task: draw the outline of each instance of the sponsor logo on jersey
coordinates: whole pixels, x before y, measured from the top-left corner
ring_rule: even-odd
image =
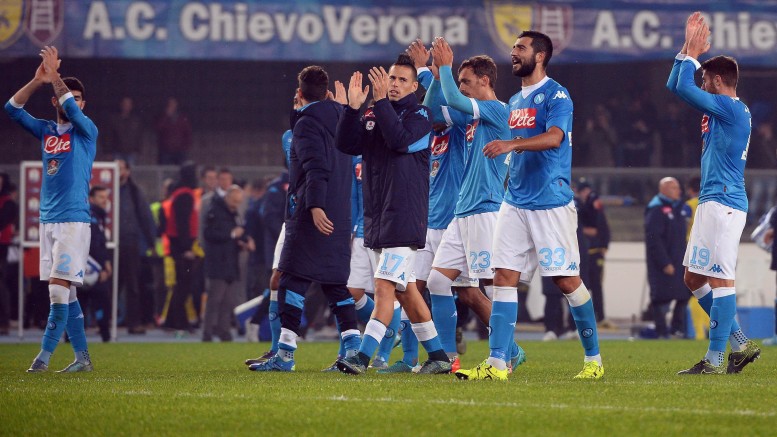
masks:
[[[59,167],[59,160],[55,159],[50,159],[47,163],[47,175],[52,176],[58,173]]]
[[[66,133],[60,136],[48,135],[44,136],[44,152],[48,154],[52,154],[69,153],[71,149],[70,133]]]
[[[434,136],[432,141],[431,152],[433,156],[439,156],[447,152],[449,144],[449,133],[441,136]]]
[[[709,132],[709,116],[705,114],[702,119],[701,124],[701,133],[705,133]]]
[[[360,162],[356,164],[354,168],[354,174],[356,178],[357,181],[362,181],[362,163]]]
[[[563,91],[562,90],[558,90],[556,94],[554,95],[553,99],[568,99],[568,98],[567,94]]]
[[[510,112],[509,125],[510,129],[536,128],[536,120],[537,108],[521,108],[519,109],[515,109]]]
[[[466,141],[469,142],[473,141],[479,122],[479,120],[474,120],[473,123],[467,125],[466,130]]]

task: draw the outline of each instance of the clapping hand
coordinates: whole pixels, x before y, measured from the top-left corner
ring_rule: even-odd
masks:
[[[369,90],[369,84],[362,89],[362,73],[357,71],[352,74],[349,84],[348,93],[348,103],[351,108],[357,110],[363,105],[367,98]]]
[[[36,78],[40,78],[45,83],[50,83],[59,78],[58,68],[60,67],[61,61],[58,57],[58,52],[55,46],[46,46],[41,50],[40,54],[42,61],[41,65],[36,73]],[[40,70],[40,76],[38,75]]]
[[[417,40],[411,43],[406,51],[413,61],[416,69],[426,66],[430,55],[430,51],[426,48],[421,40],[417,38]]]
[[[373,87],[373,97],[375,102],[388,97],[390,85],[388,74],[383,67],[372,67],[368,75],[370,81]]]
[[[433,60],[434,65],[439,67],[444,66],[451,66],[453,63],[453,53],[452,49],[445,39],[441,37],[437,37],[432,45],[432,49],[431,49]]]
[[[343,105],[348,104],[347,92],[346,91],[343,83],[339,81],[335,81],[335,87],[334,100],[339,103]]]

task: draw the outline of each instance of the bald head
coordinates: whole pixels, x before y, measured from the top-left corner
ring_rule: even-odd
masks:
[[[671,177],[666,177],[661,179],[659,183],[659,193],[663,195],[672,200],[679,200],[681,196],[681,190],[679,182],[675,178]]]
[[[225,197],[224,199],[228,207],[232,212],[236,212],[240,206],[243,202],[243,191],[241,187],[237,185],[231,185],[226,191]]]

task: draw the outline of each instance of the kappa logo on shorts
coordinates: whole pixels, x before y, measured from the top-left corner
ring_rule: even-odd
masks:
[[[713,266],[708,270],[714,273],[723,273],[723,269],[718,265],[717,264],[713,264]]]
[[[578,270],[578,267],[576,262],[571,262],[569,266],[568,265],[567,270],[571,270],[574,271]]]
[[[406,280],[405,277],[405,273],[403,272],[398,278],[398,280],[404,281]]]

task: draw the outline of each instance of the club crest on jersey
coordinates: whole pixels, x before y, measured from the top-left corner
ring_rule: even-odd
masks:
[[[360,162],[354,166],[354,174],[357,180],[358,181],[362,181],[362,163]]]
[[[466,130],[466,141],[469,142],[473,141],[479,122],[479,120],[474,120],[472,123],[467,125]]]
[[[702,119],[701,126],[701,131],[702,133],[706,133],[709,132],[709,116],[705,114]]]
[[[536,128],[536,120],[537,108],[521,108],[519,109],[515,109],[510,113],[509,124],[510,129],[515,129]]]
[[[52,154],[67,153],[71,151],[71,147],[70,134],[66,133],[60,136],[46,135],[44,138],[44,152],[48,154]]]
[[[59,167],[59,160],[55,159],[50,159],[47,163],[47,175],[52,176],[58,173]]]
[[[544,101],[545,97],[544,93],[538,93],[533,99],[534,104],[540,105],[538,104],[540,104]]]
[[[432,162],[430,173],[430,177],[434,177],[438,174],[440,166],[440,165],[439,161],[436,160]]]
[[[449,133],[441,136],[434,136],[433,139],[431,149],[431,154],[434,156],[439,156],[447,152],[449,144]]]
[[[374,120],[370,120],[366,122],[365,127],[368,131],[370,131],[374,129],[375,125],[376,124]]]

